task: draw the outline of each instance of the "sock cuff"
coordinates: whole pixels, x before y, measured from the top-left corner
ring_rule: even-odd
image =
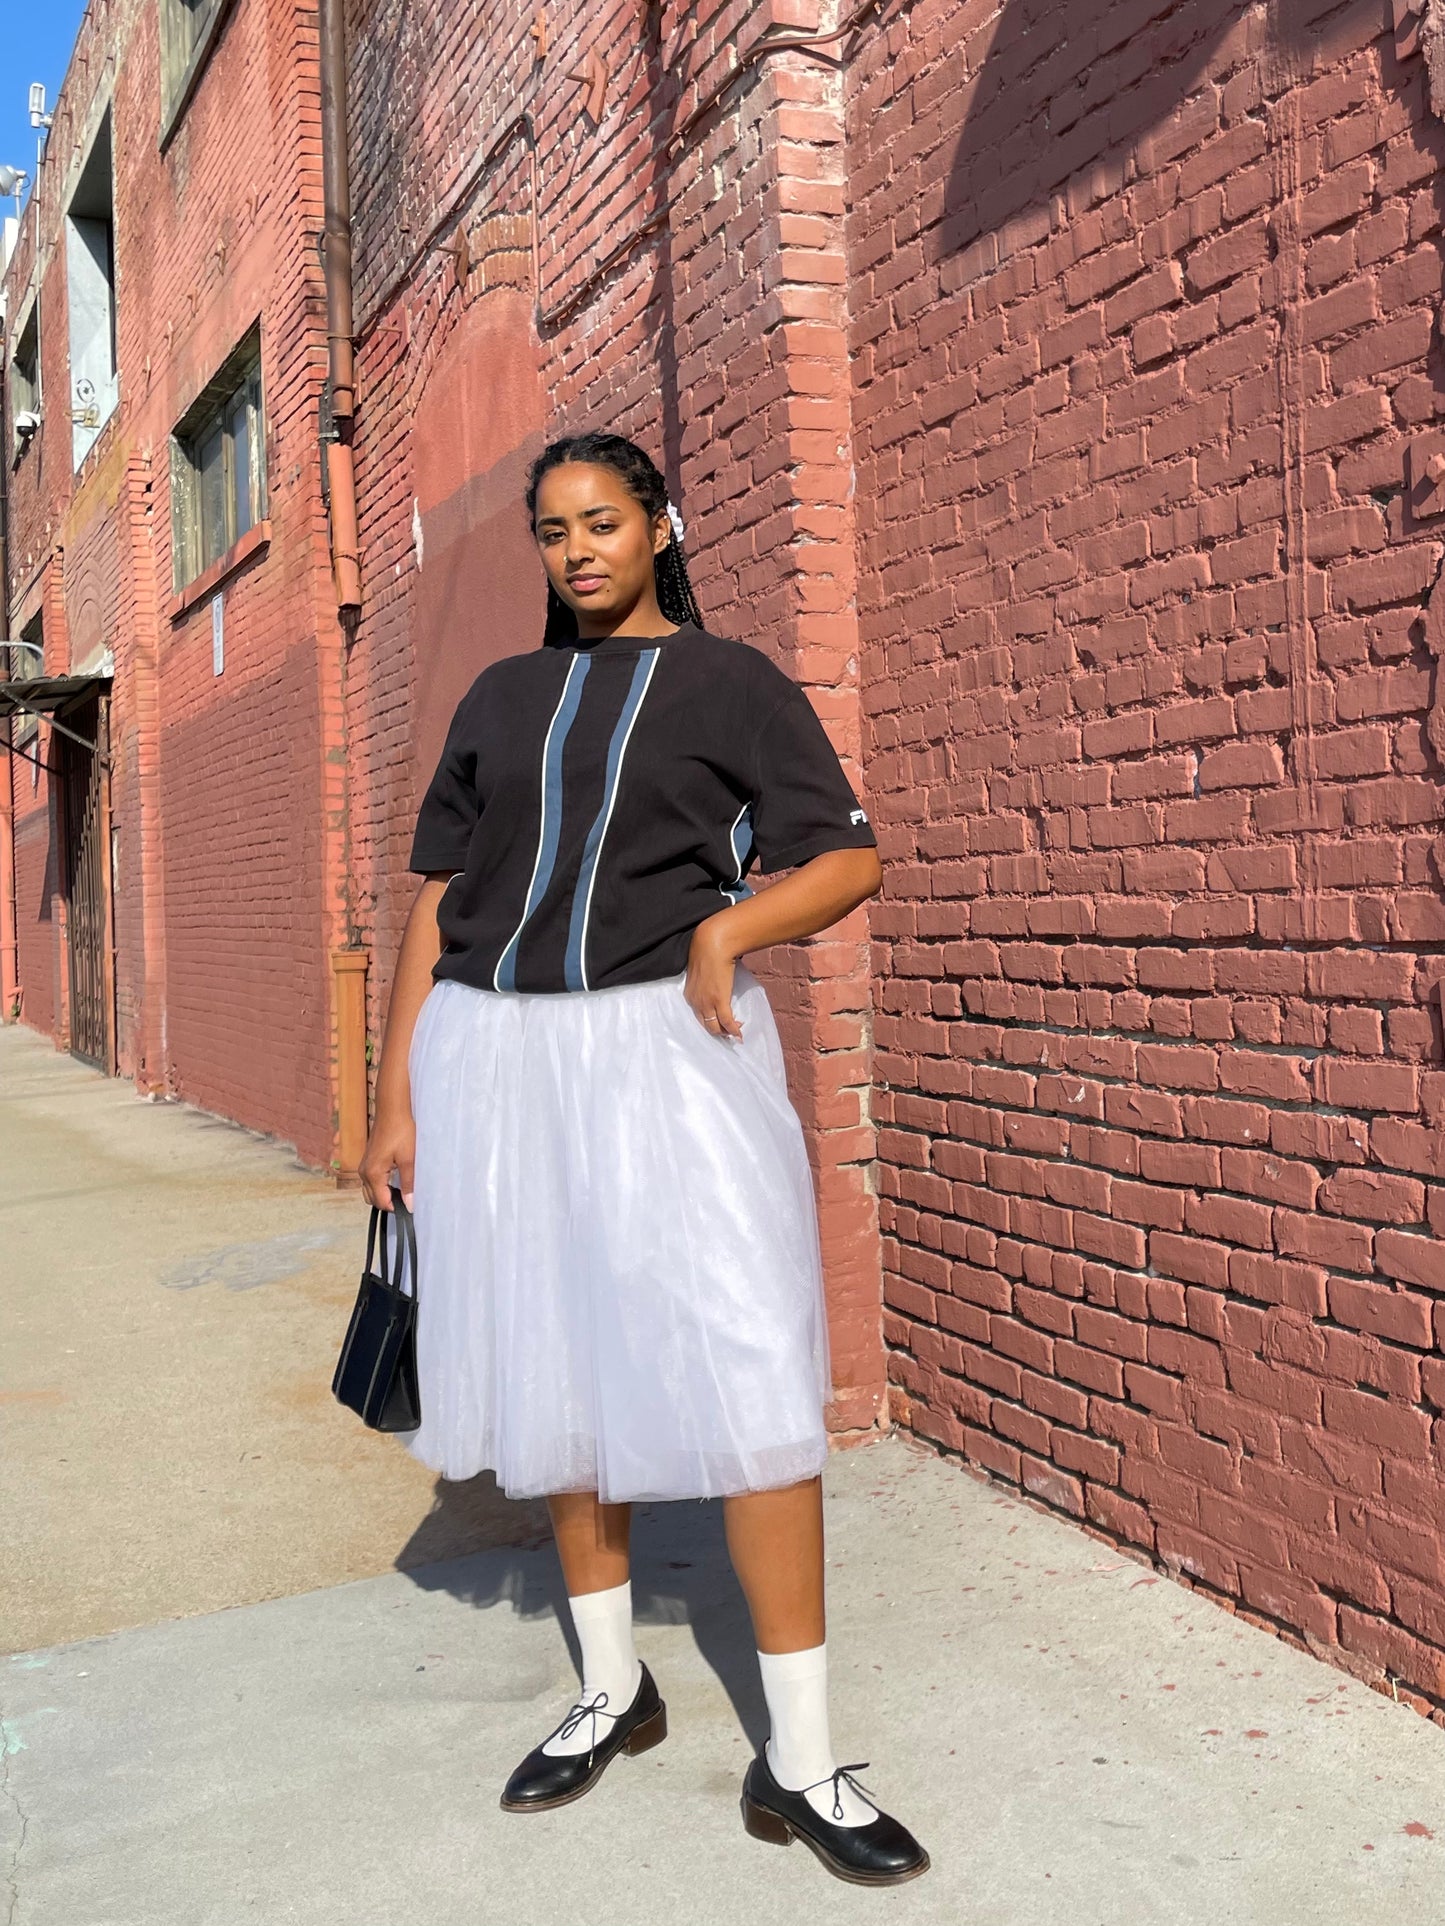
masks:
[[[631,1617],[631,1583],[629,1578],[620,1585],[602,1590],[576,1595],[568,1594],[568,1602],[574,1621],[608,1618],[625,1614]]]
[[[826,1677],[826,1641],[818,1646],[798,1651],[775,1654],[758,1651],[760,1669],[765,1683]]]

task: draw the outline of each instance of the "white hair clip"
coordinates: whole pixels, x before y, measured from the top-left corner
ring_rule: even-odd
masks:
[[[675,540],[680,547],[684,539],[685,527],[680,512],[669,499],[666,508]]]

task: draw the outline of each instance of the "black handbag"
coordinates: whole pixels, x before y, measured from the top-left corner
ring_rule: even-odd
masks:
[[[418,1272],[415,1226],[398,1190],[392,1186],[393,1212],[372,1208],[364,1273],[333,1378],[332,1391],[341,1403],[357,1413],[368,1427],[383,1432],[411,1430],[421,1423],[415,1345]],[[410,1278],[410,1293],[401,1289],[403,1245]],[[372,1267],[380,1232],[380,1272]]]

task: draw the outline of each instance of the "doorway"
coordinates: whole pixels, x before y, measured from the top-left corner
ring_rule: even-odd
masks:
[[[66,737],[53,738],[62,745],[60,753],[69,988],[69,1047],[72,1055],[110,1075],[113,1071],[113,992],[106,776],[108,699],[93,697],[66,716],[67,725],[97,747],[99,754]]]

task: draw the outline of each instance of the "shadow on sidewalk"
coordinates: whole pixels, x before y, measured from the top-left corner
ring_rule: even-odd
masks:
[[[743,1732],[755,1752],[763,1743],[769,1727],[747,1607],[726,1551],[721,1500],[636,1505],[634,1509],[632,1552],[633,1615],[637,1624],[690,1624],[698,1649],[726,1691]],[[581,1680],[581,1660],[544,1504],[507,1501],[489,1472],[469,1481],[436,1480],[436,1508],[417,1528],[395,1563],[422,1591],[442,1591],[482,1609],[507,1602],[520,1618],[553,1615]],[[491,1547],[461,1556],[439,1554],[468,1539],[467,1524],[481,1515],[493,1525]],[[498,1546],[496,1526],[510,1521],[514,1527],[514,1543]]]

